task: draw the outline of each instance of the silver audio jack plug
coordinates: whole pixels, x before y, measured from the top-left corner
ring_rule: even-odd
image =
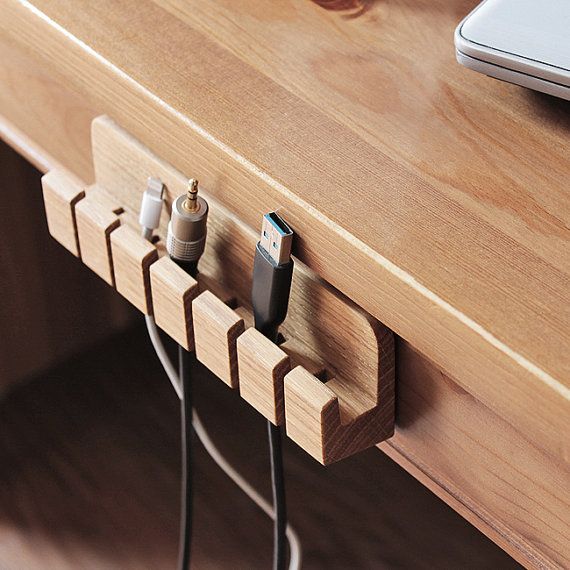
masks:
[[[197,263],[203,253],[205,247],[207,228],[208,205],[205,199],[198,195],[199,189],[198,181],[194,179],[189,179],[187,193],[180,196],[175,200],[172,206],[171,218],[168,226],[167,239],[167,250],[172,259],[191,274],[195,276],[197,272]]]

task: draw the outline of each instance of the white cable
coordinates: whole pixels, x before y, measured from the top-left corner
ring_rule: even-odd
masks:
[[[200,441],[212,459],[241,490],[270,518],[274,520],[274,512],[271,506],[235,469],[225,458],[211,439],[194,407],[193,412],[193,427]],[[170,381],[180,398],[182,395],[179,377],[168,356],[161,340],[153,317],[146,315],[145,320],[151,341],[159,359]],[[301,569],[302,553],[299,538],[292,526],[288,523],[286,533],[290,548],[289,570],[297,570]]]
[[[274,512],[270,504],[231,466],[223,456],[210,438],[194,409],[194,416],[193,427],[201,442],[209,454],[216,463],[241,490],[268,516],[274,520]],[[299,570],[301,567],[301,557],[302,555],[300,543],[297,533],[289,523],[286,529],[286,534],[289,542],[290,552],[289,570]]]
[[[153,317],[149,315],[145,315],[145,321],[151,342],[168,378],[170,381],[179,398],[182,399],[183,395],[182,389],[178,375],[168,355],[160,338],[157,326]]]

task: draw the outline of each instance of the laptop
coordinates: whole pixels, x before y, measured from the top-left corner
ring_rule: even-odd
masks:
[[[457,59],[462,65],[495,78],[570,100],[570,0],[486,0],[465,18],[457,28],[455,34],[455,43]]]

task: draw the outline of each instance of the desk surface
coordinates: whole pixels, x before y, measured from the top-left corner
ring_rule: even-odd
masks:
[[[462,0],[379,0],[367,3],[368,10],[326,10],[307,0],[270,2],[221,0],[100,0],[96,2],[61,0],[10,0],[4,3],[0,29],[2,36],[43,61],[92,107],[109,115],[182,171],[191,172],[195,146],[225,162],[220,173],[203,173],[208,190],[255,228],[263,208],[280,206],[299,234],[296,255],[433,361],[468,392],[556,461],[569,461],[568,417],[570,409],[570,238],[569,161],[570,104],[475,74],[454,62],[453,28],[478,2]],[[36,141],[64,161],[48,130],[34,127]],[[4,98],[2,105],[24,130],[29,119],[15,109],[18,103]],[[89,167],[79,159],[74,167],[84,176]]]

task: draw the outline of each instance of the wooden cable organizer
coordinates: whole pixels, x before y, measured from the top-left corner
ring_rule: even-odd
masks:
[[[391,332],[298,261],[295,266],[288,317],[281,328],[282,340],[278,347],[253,328],[250,301],[253,256],[258,233],[240,222],[203,190],[210,207],[206,250],[201,259],[198,283],[168,258],[161,239],[152,245],[139,234],[138,211],[148,176],[159,178],[166,186],[166,205],[186,190],[187,177],[156,156],[107,117],[98,117],[92,123],[92,142],[96,184],[87,187],[65,171],[53,170],[41,179],[50,234],[146,315],[151,313],[162,330],[189,350],[195,350],[197,359],[273,423],[285,426],[287,435],[324,465],[337,461],[389,438],[394,432],[394,340]],[[164,239],[169,218],[168,207],[164,209],[157,235]],[[230,172],[216,172],[205,172],[207,180],[218,179],[221,185]]]

